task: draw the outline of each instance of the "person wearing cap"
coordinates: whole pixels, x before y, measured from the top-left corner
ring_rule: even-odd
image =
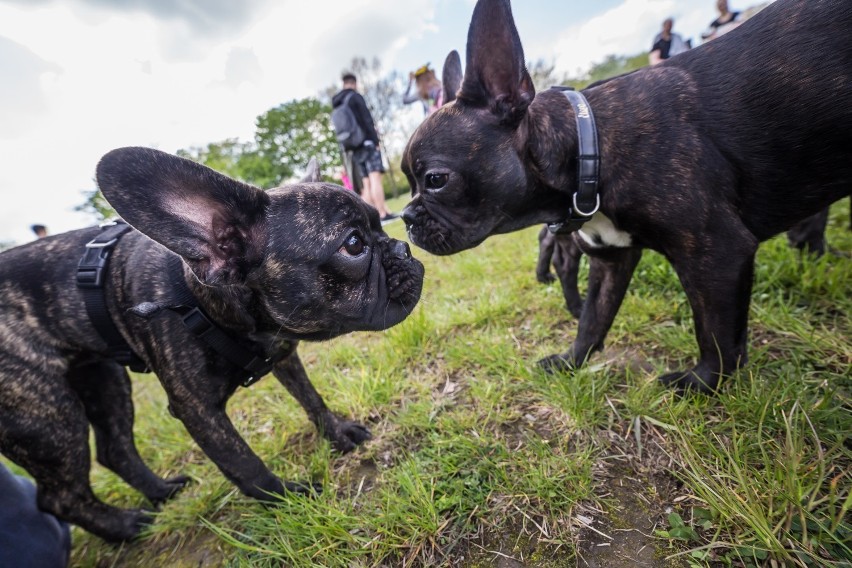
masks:
[[[416,70],[409,73],[409,81],[407,89],[403,97],[403,104],[409,104],[419,101],[422,103],[424,112],[427,116],[442,106],[443,102],[443,91],[441,81],[437,79],[434,70],[429,67],[429,62]]]

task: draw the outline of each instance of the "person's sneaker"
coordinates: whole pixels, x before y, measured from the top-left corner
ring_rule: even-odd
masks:
[[[392,221],[400,218],[399,214],[389,212],[384,216],[380,218],[381,222],[383,225]]]

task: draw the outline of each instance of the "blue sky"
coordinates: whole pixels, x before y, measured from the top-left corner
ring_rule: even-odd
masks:
[[[94,220],[71,210],[83,200],[81,192],[94,187],[93,176],[98,159],[112,148],[128,145],[146,145],[170,152],[232,137],[251,139],[255,117],[283,102],[315,94],[336,81],[353,56],[379,57],[387,69],[406,73],[428,61],[438,68],[450,48],[463,53],[474,0],[169,0],[0,0],[0,189],[4,204],[0,211],[0,242],[31,241],[30,224],[45,223],[52,233],[88,225]],[[695,40],[715,15],[715,0],[515,0],[512,7],[528,60],[544,59],[555,63],[559,72],[576,75],[609,54],[633,54],[647,50],[664,17],[675,17],[675,31]],[[730,0],[734,9],[753,5]]]

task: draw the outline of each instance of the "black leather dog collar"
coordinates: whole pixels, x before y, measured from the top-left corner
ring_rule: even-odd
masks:
[[[566,219],[561,222],[548,224],[548,230],[554,234],[562,234],[576,231],[598,211],[600,204],[600,196],[598,192],[600,169],[600,158],[596,126],[591,108],[585,97],[579,92],[570,87],[557,86],[551,88],[561,91],[568,99],[573,109],[577,125],[578,159],[577,171],[578,187],[572,198],[572,206]]]

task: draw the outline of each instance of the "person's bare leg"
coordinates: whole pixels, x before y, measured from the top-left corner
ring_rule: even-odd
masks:
[[[386,206],[382,181],[382,173],[377,171],[369,173],[369,182],[371,197],[371,204],[378,210],[381,217],[386,216],[389,212]]]
[[[363,177],[361,185],[361,196],[364,201],[370,205],[376,207],[371,194],[371,186],[369,177]]]

